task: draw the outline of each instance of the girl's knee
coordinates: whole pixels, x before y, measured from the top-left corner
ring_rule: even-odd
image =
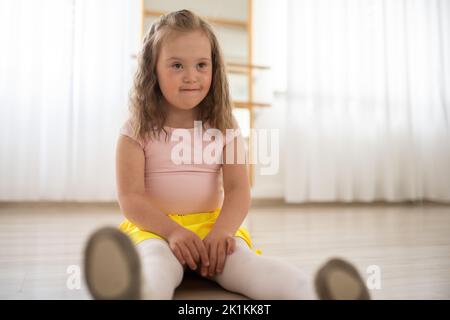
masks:
[[[136,245],[137,250],[142,254],[167,254],[168,251],[171,251],[169,246],[167,242],[163,240],[159,239],[148,239],[143,241]]]
[[[179,278],[183,276],[184,268],[175,256],[171,250],[168,244],[164,240],[156,239],[150,239],[142,242],[137,245],[139,250],[142,263],[144,269],[149,268],[157,269],[174,274]]]
[[[224,267],[222,272],[214,277],[216,281],[220,282],[223,281],[227,281],[227,279],[235,278],[236,277],[243,273],[248,273],[254,264],[255,254],[247,248],[240,246],[236,246],[235,251],[231,255],[227,255],[225,261]]]

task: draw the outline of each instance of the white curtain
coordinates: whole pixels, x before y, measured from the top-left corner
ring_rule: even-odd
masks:
[[[115,193],[114,153],[118,130],[127,113],[127,97],[135,62],[130,56],[136,52],[139,36],[139,1],[111,0],[0,0],[0,201],[37,200],[114,200]]]
[[[329,201],[399,201],[424,199],[449,202],[450,196],[450,0],[293,0],[288,2],[287,89],[287,116],[285,198],[288,202]]]

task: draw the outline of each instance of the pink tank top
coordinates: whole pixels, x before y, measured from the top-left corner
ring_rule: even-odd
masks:
[[[210,141],[197,140],[194,146],[194,128],[188,129],[181,129],[191,134],[191,156],[190,163],[174,163],[172,151],[177,144],[179,149],[182,140],[171,141],[171,136],[176,128],[164,127],[170,136],[165,140],[165,132],[161,133],[159,139],[155,138],[144,141],[137,140],[133,138],[131,125],[129,120],[120,128],[120,133],[133,139],[141,146],[145,155],[145,190],[153,204],[167,214],[182,214],[212,211],[222,206],[224,197],[221,172],[222,164],[218,163],[209,164],[204,161],[198,162],[199,153],[195,156],[194,147],[201,148],[200,152],[206,148]],[[221,158],[224,146],[232,141],[232,137],[224,137],[220,154],[216,155]],[[196,163],[194,157],[198,157]],[[237,131],[235,136],[240,135]]]

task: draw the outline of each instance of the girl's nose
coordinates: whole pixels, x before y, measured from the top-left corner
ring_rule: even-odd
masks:
[[[187,83],[191,83],[196,82],[196,72],[192,70],[186,70],[185,75],[184,73],[183,81]]]

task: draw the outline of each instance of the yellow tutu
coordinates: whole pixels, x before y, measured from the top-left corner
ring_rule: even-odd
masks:
[[[168,214],[168,217],[180,225],[198,235],[203,240],[213,227],[220,213],[221,209],[219,208],[210,212],[186,214],[182,215],[176,214]],[[145,240],[155,238],[164,240],[163,238],[153,233],[141,230],[135,225],[126,219],[119,225],[119,229],[130,237],[134,244],[137,244]],[[257,254],[262,254],[261,250],[253,248],[252,240],[248,231],[246,228],[241,226],[234,235],[243,239],[248,244],[249,248]]]

